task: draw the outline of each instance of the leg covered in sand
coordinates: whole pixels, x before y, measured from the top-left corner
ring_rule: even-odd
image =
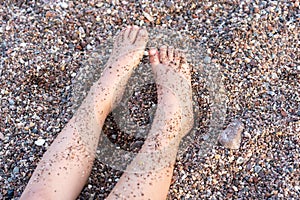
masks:
[[[169,47],[163,46],[159,52],[155,49],[151,49],[149,52],[151,65],[156,78],[158,97],[158,105],[153,123],[148,137],[139,153],[128,167],[107,199],[166,199],[171,180],[174,165],[180,141],[188,132],[192,128],[193,122],[192,102],[191,79],[189,67],[183,54],[178,50]]]
[[[88,95],[74,116],[59,134],[45,153],[34,172],[20,199],[28,199],[32,200],[39,199],[76,199],[84,186],[90,174],[94,160],[99,138],[103,124],[106,118],[121,97],[125,86],[133,70],[138,64],[143,55],[148,38],[148,33],[143,29],[133,26],[125,29],[116,37],[113,52],[100,79],[92,86]]]

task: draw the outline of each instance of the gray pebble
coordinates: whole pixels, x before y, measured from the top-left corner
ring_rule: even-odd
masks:
[[[219,143],[223,145],[225,147],[231,149],[239,149],[241,141],[241,134],[244,128],[244,127],[243,123],[239,120],[234,120],[234,121],[230,123],[224,131],[220,134],[218,139]]]
[[[114,134],[112,134],[111,137],[114,141],[115,140],[117,139],[117,136]]]
[[[15,103],[16,102],[12,99],[9,99],[8,101],[10,105],[14,105]]]
[[[272,96],[276,95],[275,94],[275,92],[271,91],[267,91],[267,95],[268,94]]]
[[[18,174],[19,172],[19,167],[14,167],[13,172],[13,174]]]
[[[204,58],[204,63],[208,64],[211,63],[211,57],[207,56]]]
[[[37,134],[38,133],[38,129],[34,128],[32,130],[33,133]]]
[[[262,167],[258,165],[257,164],[254,168],[254,172],[257,173],[259,173],[261,171]]]
[[[174,6],[172,5],[174,5],[172,1],[167,1],[166,3],[166,7],[170,8]]]

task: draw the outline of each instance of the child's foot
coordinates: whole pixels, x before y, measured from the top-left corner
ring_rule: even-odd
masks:
[[[175,118],[179,118],[180,124],[178,124],[179,130],[179,137],[180,139],[186,135],[188,131],[192,128],[193,124],[192,92],[191,85],[191,77],[189,67],[186,60],[185,55],[181,51],[170,46],[161,46],[159,52],[156,48],[149,50],[150,61],[155,77],[157,85],[158,99],[158,106],[161,106],[161,108],[165,109],[165,113],[171,113],[167,115],[174,115]],[[172,124],[174,129],[177,125]],[[165,116],[168,118],[172,118],[172,116]]]
[[[96,105],[103,104],[103,100],[111,103],[110,107],[110,111],[116,106],[122,97],[126,84],[132,73],[134,68],[138,65],[140,61],[143,56],[147,41],[148,41],[148,32],[144,29],[142,29],[136,26],[129,26],[123,30],[116,36],[112,53],[108,61],[101,77],[99,81],[102,88],[101,97],[95,97]],[[103,93],[105,93],[105,99],[103,99]]]

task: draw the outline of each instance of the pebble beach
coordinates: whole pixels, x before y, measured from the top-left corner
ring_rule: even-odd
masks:
[[[72,117],[93,82],[99,77],[111,50],[114,35],[128,25],[136,25],[145,27],[150,35],[149,45],[161,45],[161,40],[154,40],[162,35],[170,39],[166,42],[175,46],[182,44],[189,54],[191,62],[192,84],[195,109],[195,121],[192,140],[182,148],[177,160],[168,196],[170,200],[181,199],[300,199],[300,0],[260,1],[241,0],[201,1],[162,1],[74,0],[44,0],[10,1],[0,1],[0,185],[0,199],[19,199],[37,164],[51,143]],[[130,120],[139,125],[150,125],[154,114],[153,108],[157,102],[155,84],[148,80],[149,84],[137,84],[141,77],[149,78],[148,56],[147,51],[128,87],[134,90],[121,104],[131,111]],[[101,162],[100,156],[95,161],[92,172],[78,199],[105,199],[119,179],[123,171]],[[115,115],[110,114],[103,128],[103,133],[110,141],[126,151],[138,152],[143,143],[144,139],[125,134],[115,126]],[[237,120],[241,127],[241,137],[236,149],[231,149],[217,142],[217,135],[207,136],[214,124],[218,124],[218,134]],[[214,109],[218,103],[223,109],[217,114],[222,123],[215,122]]]

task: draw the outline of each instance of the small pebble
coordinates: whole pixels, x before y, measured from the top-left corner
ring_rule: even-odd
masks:
[[[36,144],[34,145],[40,146],[44,145],[45,141],[44,139],[39,139],[34,142]]]
[[[245,60],[246,63],[250,63],[251,61],[251,59],[246,57]]]
[[[244,158],[240,157],[236,160],[236,164],[238,164],[238,165],[243,163],[244,162]]]
[[[112,10],[111,12],[111,9],[107,9],[106,12],[107,14],[111,14]]]
[[[113,134],[112,133],[111,137],[114,141],[115,140],[117,139],[117,135]]]
[[[167,1],[166,4],[167,7],[170,8],[174,6],[172,5],[174,5],[172,1]]]
[[[62,2],[59,4],[62,8],[67,9],[69,5],[67,4],[69,3],[63,2]]]
[[[143,11],[143,14],[146,18],[148,20],[151,22],[155,21],[154,20],[152,16],[146,12]]]
[[[53,12],[49,11],[47,11],[45,15],[45,16],[49,18],[54,16],[55,14]]]
[[[235,120],[229,124],[225,130],[221,133],[220,134],[218,139],[219,143],[223,145],[225,147],[231,149],[239,149],[241,141],[241,134],[244,128],[244,127],[243,123],[239,120]]]
[[[262,169],[262,167],[258,165],[257,164],[254,168],[254,172],[257,173],[259,173]]]
[[[10,105],[14,105],[15,103],[15,101],[11,99],[8,100]]]
[[[14,167],[13,172],[13,174],[18,174],[19,172],[19,167]]]
[[[247,131],[244,132],[244,137],[251,139],[251,134]]]
[[[272,96],[274,96],[276,93],[272,91],[267,91],[267,95],[268,94]]]
[[[7,191],[7,195],[5,195],[9,198],[13,198],[14,194],[14,189],[10,189]]]
[[[32,133],[37,134],[38,133],[38,129],[34,128],[32,129]]]
[[[238,190],[239,189],[235,186],[232,186],[232,188],[236,193]]]
[[[204,58],[204,63],[208,64],[211,63],[211,57],[207,56]]]

